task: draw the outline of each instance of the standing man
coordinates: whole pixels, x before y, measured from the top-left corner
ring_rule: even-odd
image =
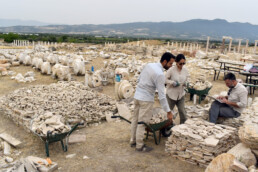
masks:
[[[215,100],[212,104],[210,109],[209,112],[209,121],[213,123],[216,123],[218,117],[235,118],[240,116],[244,108],[246,107],[247,103],[247,99],[248,93],[245,87],[241,84],[236,81],[236,77],[233,73],[229,73],[225,75],[224,79],[226,86],[230,88],[228,92],[228,96],[225,97],[221,96],[217,98],[222,102],[220,102]]]
[[[172,121],[173,115],[168,105],[166,97],[164,92],[165,90],[165,82],[164,69],[168,70],[172,65],[176,57],[170,53],[167,52],[163,54],[159,63],[150,63],[145,66],[141,73],[139,77],[137,86],[136,91],[134,97],[134,101],[135,107],[132,120],[131,129],[131,138],[130,143],[132,147],[136,146],[136,150],[142,152],[148,152],[152,150],[152,148],[145,145],[143,141],[144,138],[145,128],[144,124],[137,124],[142,121],[148,124],[152,116],[152,109],[154,102],[154,98],[156,89],[158,90],[159,100],[162,107],[167,113],[167,118]]]

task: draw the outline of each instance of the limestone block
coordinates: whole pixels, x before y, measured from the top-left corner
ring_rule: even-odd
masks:
[[[248,172],[248,170],[246,166],[242,163],[235,159],[233,162],[233,164],[232,164],[230,169],[231,169],[238,172]]]
[[[209,137],[204,140],[204,141],[207,146],[212,146],[213,147],[217,146],[217,145],[219,142],[219,140],[214,138],[215,137]]]
[[[117,102],[116,105],[116,106],[118,110],[119,115],[125,118],[126,119],[131,120],[132,117],[131,112],[129,109],[129,108],[126,103]]]
[[[229,153],[235,156],[237,160],[238,160],[243,163],[248,167],[254,165],[256,165],[256,159],[254,155],[251,151],[252,150],[245,145],[246,144],[240,143],[238,144],[227,152],[228,153]]]
[[[4,155],[10,155],[11,153],[11,147],[8,143],[4,141]]]
[[[213,159],[206,169],[205,172],[220,172],[218,171],[225,172],[232,172],[234,171],[230,169],[232,168],[230,168],[233,163],[235,159],[234,155],[225,153],[222,154]]]
[[[257,151],[258,147],[258,124],[256,123],[251,122],[253,121],[247,121],[247,123],[246,121],[242,127],[240,127],[238,134],[239,132],[239,137],[242,142],[246,144],[246,145],[252,149],[256,149]]]
[[[0,139],[1,138],[10,144],[15,147],[19,147],[17,146],[21,145],[21,142],[15,138],[6,133],[1,133],[0,135]]]

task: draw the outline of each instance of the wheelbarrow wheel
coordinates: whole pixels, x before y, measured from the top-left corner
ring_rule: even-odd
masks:
[[[171,127],[169,127],[161,129],[161,133],[164,137],[168,137],[172,134]]]

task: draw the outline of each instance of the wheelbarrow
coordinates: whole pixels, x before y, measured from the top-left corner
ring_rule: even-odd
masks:
[[[49,157],[49,144],[51,143],[60,141],[61,143],[62,148],[64,152],[67,152],[68,148],[68,145],[69,137],[76,128],[80,125],[85,125],[82,123],[78,123],[72,127],[70,131],[62,133],[52,135],[52,132],[50,131],[47,132],[47,136],[42,136],[34,132],[33,133],[40,137],[41,140],[45,142],[45,146],[46,156]],[[64,138],[65,140],[65,145],[64,142]]]
[[[194,100],[193,99],[194,94],[198,95],[199,96],[199,100],[198,101],[200,105],[201,103],[201,101],[205,99],[206,96],[209,92],[212,87],[204,89],[205,90],[196,90],[192,88],[189,88],[189,86],[186,90],[186,92],[190,93],[190,101]]]
[[[138,122],[138,124],[144,124],[146,127],[146,132],[147,130],[146,137],[147,140],[150,132],[153,133],[154,141],[155,139],[155,143],[157,146],[160,142],[161,137],[161,133],[164,137],[169,137],[171,134],[172,133],[170,129],[174,126],[173,122],[169,120],[166,120],[159,123],[153,124],[148,124],[144,122]],[[121,116],[111,116],[111,118],[119,118],[131,124],[131,123],[132,122],[127,119]],[[159,131],[159,139],[157,139],[156,132]]]

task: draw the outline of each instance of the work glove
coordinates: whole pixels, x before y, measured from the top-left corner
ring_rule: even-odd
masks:
[[[174,81],[173,84],[174,88],[175,87],[181,86],[180,85],[178,81]]]

